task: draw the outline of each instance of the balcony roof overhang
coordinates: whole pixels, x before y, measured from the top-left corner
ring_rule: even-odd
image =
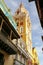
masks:
[[[15,37],[16,39],[21,37],[20,36],[18,33],[12,25],[9,20],[5,15],[1,9],[0,7],[0,14],[3,18],[8,24],[15,34]]]

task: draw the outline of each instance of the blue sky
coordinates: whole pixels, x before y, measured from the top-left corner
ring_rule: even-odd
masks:
[[[41,37],[43,35],[43,31],[41,27],[40,22],[36,8],[35,3],[34,1],[30,3],[29,4],[28,0],[8,0],[10,1],[6,0],[5,1],[7,5],[10,9],[12,14],[13,15],[19,6],[22,1],[24,5],[27,10],[29,11],[31,20],[32,26],[32,39],[33,47],[36,47],[38,54],[39,59],[40,61],[40,65],[43,65],[43,55],[42,51],[43,43]]]

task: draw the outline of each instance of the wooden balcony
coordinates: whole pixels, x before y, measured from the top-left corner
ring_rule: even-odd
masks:
[[[19,34],[17,32],[11,24],[8,19],[4,14],[0,8],[0,49],[1,49],[8,53],[9,54],[16,54],[17,52],[17,47],[13,44],[12,40],[15,39],[16,39],[20,38]]]

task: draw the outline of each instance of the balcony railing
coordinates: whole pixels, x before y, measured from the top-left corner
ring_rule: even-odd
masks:
[[[25,50],[26,46],[23,40],[21,39],[23,38],[19,39],[19,40],[17,45],[17,40],[16,39],[12,40],[13,42],[14,44],[15,42],[15,46],[16,45],[18,49],[21,53],[22,54],[27,58],[31,57],[29,58],[34,59],[30,53]]]
[[[14,59],[14,61],[13,65],[26,65],[24,64],[18,60]]]
[[[26,45],[22,39],[21,37],[19,40],[18,38],[18,42],[16,39],[13,39],[12,42],[16,45],[18,49],[21,53],[22,54],[27,58],[28,58],[28,55],[26,49]],[[18,44],[17,45],[17,43],[18,43]]]

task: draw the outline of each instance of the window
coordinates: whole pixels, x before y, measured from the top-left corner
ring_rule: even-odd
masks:
[[[20,22],[20,25],[23,25],[23,22]]]
[[[19,10],[18,9],[17,14],[19,14]]]
[[[19,26],[19,22],[17,22],[17,26]]]
[[[23,26],[21,26],[20,29],[20,33],[23,33]]]

